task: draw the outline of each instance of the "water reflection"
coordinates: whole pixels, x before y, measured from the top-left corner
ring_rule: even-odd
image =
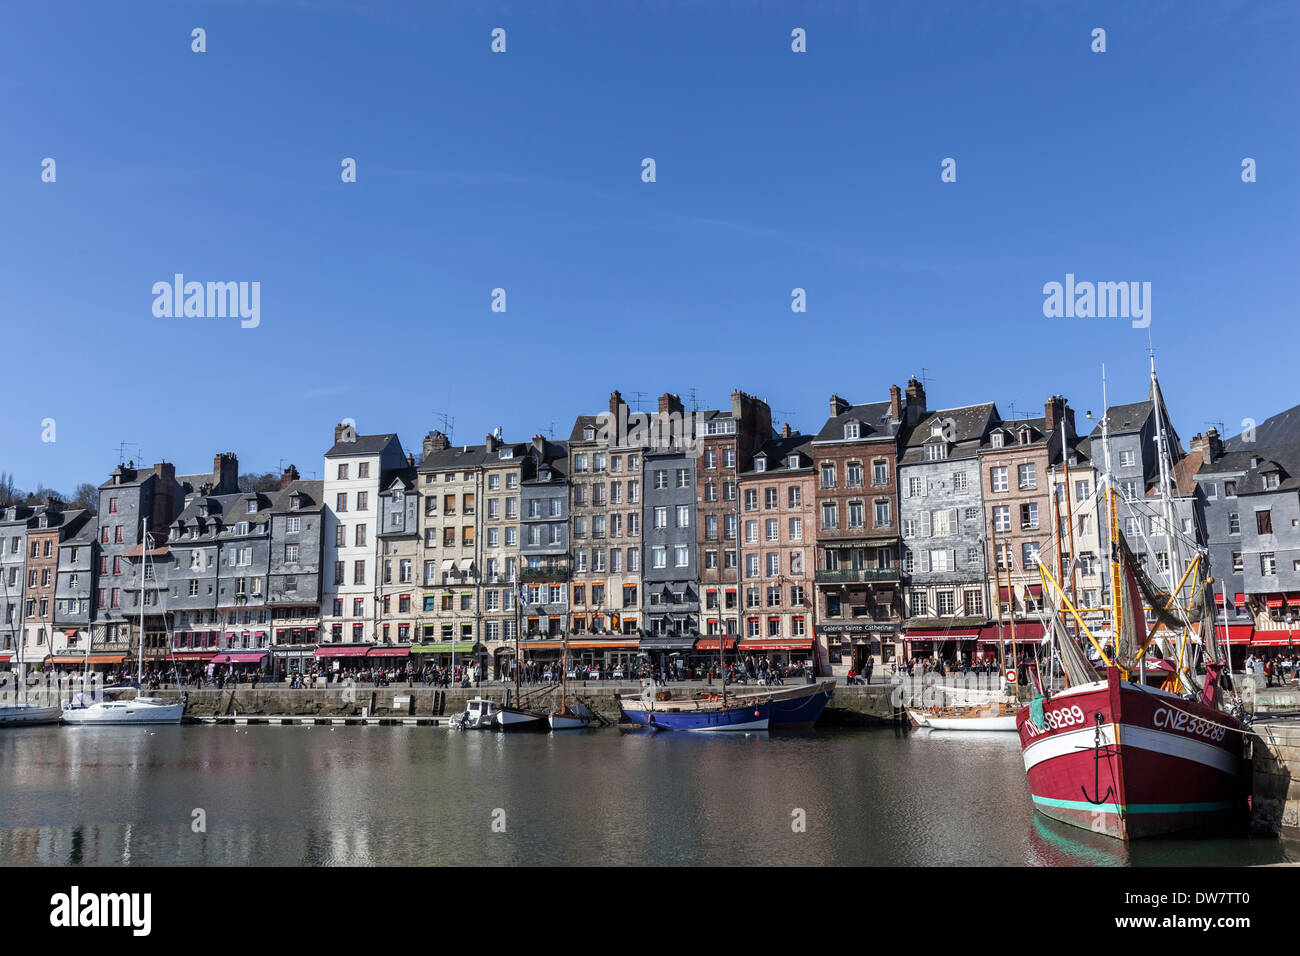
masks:
[[[601,731],[558,735],[455,734],[429,727],[124,727],[30,728],[0,734],[6,798],[0,806],[0,863],[64,865],[399,865],[488,864],[975,865],[1205,865],[1279,861],[1295,855],[1280,841],[1145,841],[1129,846],[1033,814],[1015,735],[944,732],[909,733],[893,729],[712,736]],[[206,832],[193,831],[194,809],[205,811]],[[498,810],[505,832],[492,827]]]

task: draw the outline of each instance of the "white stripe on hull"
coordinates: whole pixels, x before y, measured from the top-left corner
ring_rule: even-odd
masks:
[[[707,727],[691,728],[689,732],[716,732],[741,731],[768,730],[769,722],[766,718],[739,724],[732,724],[713,727]]]
[[[925,726],[933,729],[979,731],[1009,731],[1014,732],[1016,728],[1016,714],[1007,715],[970,717],[953,717],[931,716],[927,717]]]
[[[1157,752],[1194,762],[1234,775],[1240,771],[1238,761],[1232,754],[1212,744],[1136,725],[1121,724],[1121,747]],[[1024,748],[1023,754],[1026,772],[1041,762],[1080,751],[1094,749],[1096,727],[1085,727],[1035,741]],[[1115,739],[1114,724],[1102,724],[1101,746],[1105,747],[1113,744]]]

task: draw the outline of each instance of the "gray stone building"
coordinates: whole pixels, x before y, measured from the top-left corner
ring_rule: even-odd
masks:
[[[521,484],[520,581],[525,604],[522,608],[525,633],[530,638],[558,639],[568,626],[569,598],[569,513],[568,448],[565,442],[551,442],[538,434],[527,449]],[[527,648],[530,659],[541,660],[553,649],[540,640],[530,640]]]
[[[981,629],[989,623],[988,550],[980,469],[980,449],[1001,417],[992,402],[928,412],[907,434],[898,463],[900,511],[902,586],[908,597],[909,616],[905,639],[915,651],[930,653],[942,646],[950,657],[954,647],[967,654],[975,653]]]
[[[88,646],[94,613],[94,596],[96,592],[96,574],[98,567],[98,523],[96,515],[90,514],[78,530],[60,543],[55,599],[55,626],[64,633],[68,647],[83,650]]]
[[[324,481],[298,480],[296,469],[291,468],[282,478],[280,492],[274,497],[270,513],[270,556],[267,589],[273,634],[272,667],[277,675],[303,671],[308,667],[319,637],[324,518]]]
[[[699,632],[699,573],[696,531],[696,480],[697,456],[690,441],[668,428],[659,428],[657,441],[644,453],[642,535],[644,556],[642,604],[648,635],[641,642],[641,649],[651,654],[692,649]],[[684,414],[679,396],[665,393],[659,400],[659,421],[664,422]]]
[[[0,624],[4,628],[0,633],[0,663],[10,662],[19,648],[23,625],[23,600],[26,578],[26,528],[35,509],[28,506],[10,504],[0,512]]]

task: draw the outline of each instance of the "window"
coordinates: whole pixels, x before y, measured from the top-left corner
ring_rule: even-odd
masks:
[[[851,488],[859,488],[863,486],[863,468],[860,462],[849,462],[846,466],[846,487]]]
[[[924,495],[924,480],[920,477],[909,477],[907,489],[907,497],[919,497]]]
[[[834,464],[830,462],[825,462],[821,465],[820,472],[820,487],[824,489],[832,489],[836,487],[836,469]]]
[[[952,472],[952,489],[956,492],[967,490],[967,473],[964,471]]]
[[[344,493],[338,493],[336,497],[336,511],[341,513],[348,511],[348,495],[345,491]]]
[[[1040,546],[1038,542],[1027,542],[1022,545],[1022,551],[1023,567],[1027,569],[1037,568],[1039,561]]]
[[[663,569],[667,567],[666,554],[666,548],[662,547],[652,547],[652,567],[656,569]]]
[[[860,438],[860,423],[855,422],[851,422],[844,425],[844,438],[847,440],[856,440]]]
[[[1228,517],[1228,528],[1229,534],[1237,535],[1240,534],[1240,516],[1238,512],[1231,512]]]
[[[744,510],[748,511],[757,510],[757,489],[746,489],[744,493]]]
[[[941,590],[936,593],[936,613],[942,616],[952,615],[955,609],[954,596],[953,591]]]
[[[1269,535],[1273,534],[1273,528],[1271,520],[1271,510],[1258,510],[1255,512],[1257,525],[1257,533],[1261,535]]]
[[[993,509],[993,517],[994,531],[999,532],[1011,532],[1010,506],[998,506]]]
[[[777,489],[773,487],[765,488],[764,497],[764,504],[765,510],[775,510],[779,505],[779,501]]]
[[[291,563],[299,561],[299,546],[295,544],[286,544],[285,548],[284,561]]]
[[[1030,530],[1039,528],[1038,505],[1036,502],[1023,503],[1020,507],[1020,525],[1022,530]]]
[[[689,475],[690,477],[689,469],[681,468],[676,470],[676,488],[686,488],[690,486]]]
[[[1008,469],[1004,466],[990,468],[990,474],[991,488],[993,492],[1005,492],[1009,490],[1008,477]]]
[[[874,505],[874,527],[881,528],[889,527],[892,521],[892,513],[890,503],[886,500],[877,500]]]
[[[1237,485],[1235,481],[1225,481],[1224,488],[1224,493],[1226,497],[1237,497]]]
[[[1238,551],[1233,551],[1232,554],[1233,574],[1240,574],[1244,571],[1242,552]]]
[[[911,616],[918,617],[922,617],[926,615],[927,611],[927,595],[925,591],[919,590],[911,590],[909,593],[909,604],[911,611]]]
[[[1018,465],[1018,486],[1020,490],[1031,490],[1036,488],[1036,466],[1032,463]]]
[[[849,502],[847,507],[848,517],[848,527],[852,529],[862,528],[865,526],[864,511],[864,505],[861,501]]]
[[[682,545],[675,546],[675,566],[680,568],[689,566],[689,550],[688,546]]]
[[[884,459],[875,459],[872,464],[872,484],[878,486],[884,486],[890,484],[890,478],[888,465],[888,461]]]
[[[825,529],[834,529],[838,528],[838,509],[834,502],[825,502],[822,506],[822,527]]]
[[[789,520],[789,539],[792,541],[798,541],[802,540],[802,519],[797,517],[791,517]]]
[[[1134,451],[1127,450],[1120,453],[1120,464],[1124,467],[1134,467],[1136,462],[1136,456]]]
[[[926,460],[932,461],[945,460],[948,456],[948,449],[946,443],[936,442],[926,445]]]
[[[653,487],[657,490],[668,489],[668,474],[666,470],[662,469],[657,469],[652,472],[653,480]]]
[[[1276,561],[1274,552],[1263,552],[1260,557],[1261,576],[1276,576]]]
[[[1077,480],[1075,483],[1075,496],[1077,501],[1081,503],[1088,499],[1091,493],[1089,480]]]

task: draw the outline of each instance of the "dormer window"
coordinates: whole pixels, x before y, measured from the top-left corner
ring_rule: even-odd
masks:
[[[548,470],[544,470],[539,473],[539,480],[544,481],[551,481],[551,472]]]
[[[300,510],[302,506],[302,499],[300,494],[295,493],[290,496],[290,506],[292,510]]]
[[[766,472],[766,458],[761,456],[755,459],[754,466],[756,472]]]
[[[794,469],[799,467],[799,455],[790,455],[787,461],[787,467]]]
[[[1029,428],[1025,427],[1020,430],[1019,435],[1019,440],[1021,444],[1029,444],[1031,439],[1030,437],[1031,433]]]
[[[240,535],[244,535],[248,534],[249,527],[248,522],[242,521],[235,524],[235,534]]]
[[[947,458],[948,452],[946,443],[940,442],[926,444],[926,459],[930,461],[943,460]]]
[[[251,514],[255,513],[257,510],[257,503],[256,499],[251,499],[247,501],[246,508],[246,513]]]
[[[844,425],[844,438],[847,440],[855,440],[860,438],[860,423],[856,422],[851,422]]]
[[[595,429],[591,427],[584,428],[584,440],[589,441],[595,441]]]
[[[1275,472],[1272,472],[1263,474],[1263,485],[1266,490],[1273,490],[1279,488],[1280,484],[1280,476]]]
[[[930,426],[930,433],[931,437],[943,437],[944,433],[944,421],[940,419],[936,419]]]
[[[994,431],[991,436],[991,446],[995,448],[1001,448],[1004,444],[1004,434],[1000,431]]]
[[[512,459],[514,456],[514,448],[502,448],[499,452],[499,459]]]

